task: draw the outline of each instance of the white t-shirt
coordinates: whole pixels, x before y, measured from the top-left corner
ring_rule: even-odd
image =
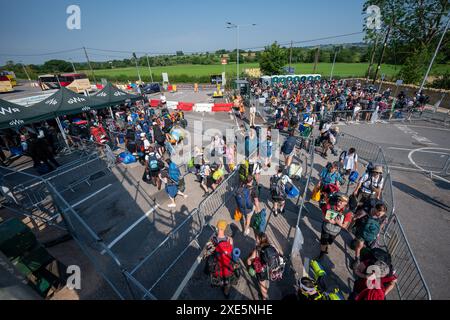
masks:
[[[154,154],[159,161],[161,158],[161,156],[156,152],[152,152],[152,157]],[[146,154],[145,157],[145,161],[146,161],[148,162],[150,158],[150,154]]]
[[[256,112],[256,107],[252,106],[251,108],[250,106],[250,114],[255,114]]]
[[[345,170],[349,170],[353,171],[355,168],[355,164],[357,163],[358,159],[358,155],[355,153],[354,153],[350,155],[347,154],[344,158],[343,163],[344,161],[344,168]]]
[[[145,150],[147,151],[150,147],[151,145],[149,141],[147,140],[149,139],[144,139],[143,141]]]

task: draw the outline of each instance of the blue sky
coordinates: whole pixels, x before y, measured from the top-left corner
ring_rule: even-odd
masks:
[[[2,0],[0,4],[1,17],[0,22],[1,37],[0,54],[0,65],[8,60],[19,61],[26,63],[40,63],[53,58],[71,58],[75,61],[85,61],[84,55],[82,51],[41,56],[18,56],[18,54],[38,54],[83,47],[117,50],[150,52],[201,51],[213,51],[223,48],[233,50],[236,46],[236,30],[225,28],[226,21],[241,24],[257,23],[257,26],[242,28],[240,34],[240,48],[261,47],[274,41],[283,42],[307,40],[362,31],[363,20],[362,9],[363,0],[347,0],[343,1],[323,0],[294,0],[266,1],[262,0],[192,1],[170,0],[166,1],[110,0],[77,0]],[[81,30],[68,30],[66,26],[67,15],[66,8],[73,4],[79,5],[81,10]],[[130,55],[122,53],[108,53],[96,51],[89,51],[90,59],[97,61],[126,58]],[[306,43],[303,45],[312,45],[328,43],[358,42],[362,40],[363,33],[337,39]]]

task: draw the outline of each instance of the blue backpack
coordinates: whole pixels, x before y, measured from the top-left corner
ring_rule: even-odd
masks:
[[[239,209],[243,214],[247,214],[251,212],[253,208],[253,204],[251,198],[251,193],[248,187],[242,187],[237,190],[235,194],[235,198],[237,205]]]
[[[289,137],[284,143],[281,151],[285,154],[290,154],[294,150],[296,143],[296,138],[294,137]]]
[[[356,182],[358,178],[359,175],[357,171],[352,171],[349,176],[349,181],[352,182]]]
[[[178,183],[181,175],[180,171],[176,165],[175,163],[171,162],[169,166],[168,171],[170,179],[171,179],[176,183]]]

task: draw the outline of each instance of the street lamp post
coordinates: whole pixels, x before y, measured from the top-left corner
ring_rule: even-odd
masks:
[[[444,37],[448,29],[450,21],[450,17],[448,20],[445,28],[439,42],[434,54],[434,55],[429,65],[428,69],[422,82],[420,87],[419,92],[422,92],[423,88],[425,85],[427,79],[430,72],[435,59],[437,55],[441,45]]]
[[[231,22],[227,22],[227,28],[232,29],[232,28],[236,28],[237,30],[237,80],[239,80],[239,28],[242,27],[252,26],[256,26],[256,24],[252,24],[242,25],[232,24]]]

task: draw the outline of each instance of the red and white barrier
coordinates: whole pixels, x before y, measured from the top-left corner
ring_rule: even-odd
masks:
[[[152,99],[148,101],[150,102],[149,103],[151,107],[158,107],[160,103],[160,100]]]
[[[211,112],[212,110],[213,104],[211,103],[196,103],[194,107],[194,111],[197,112]]]
[[[187,102],[167,101],[166,104],[167,108],[177,110],[191,112],[189,111],[200,112],[231,112],[233,107],[233,103],[197,103]],[[148,101],[150,106],[151,107],[155,108],[160,106],[160,100],[156,99],[152,99]]]
[[[193,111],[194,103],[184,102],[179,102],[177,108],[177,110],[186,111]]]
[[[233,103],[215,103],[212,108],[212,112],[230,112],[233,106]]]

